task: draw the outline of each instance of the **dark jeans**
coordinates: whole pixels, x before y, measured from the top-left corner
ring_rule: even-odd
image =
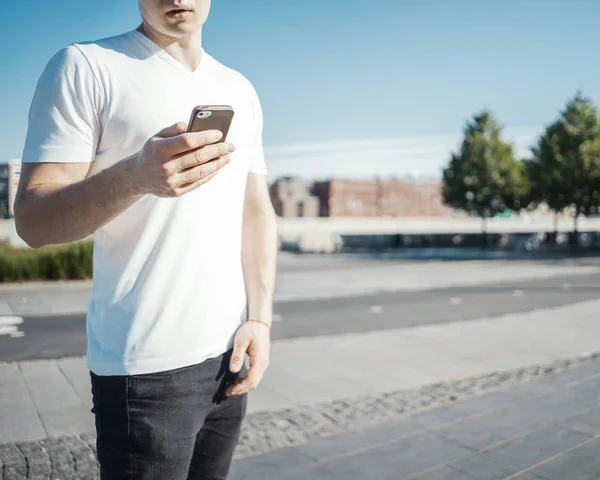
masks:
[[[226,480],[234,450],[238,442],[241,424],[246,410],[246,395],[227,397],[223,395],[224,389],[235,377],[228,369],[231,351],[199,364],[165,372],[128,376],[98,376],[91,373],[93,404],[97,433],[97,450],[102,480]]]

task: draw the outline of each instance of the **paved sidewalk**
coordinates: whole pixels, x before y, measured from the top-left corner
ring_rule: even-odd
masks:
[[[333,437],[328,442],[339,442],[342,448],[355,445],[357,441],[347,441],[348,436],[353,439],[353,435],[338,435],[384,421],[389,425],[396,425],[399,419],[420,411],[436,407],[453,409],[451,404],[484,392],[494,391],[523,383],[531,379],[540,378],[577,367],[598,359],[598,355],[576,359],[555,362],[551,364],[534,366],[446,383],[440,383],[412,391],[389,392],[381,395],[373,395],[341,401],[270,412],[257,412],[247,415],[243,427],[239,444],[234,455],[235,459],[244,458],[291,446],[298,446],[301,450],[309,440]],[[91,434],[80,434],[27,442],[0,444],[0,480],[98,479],[99,474],[95,448],[95,436]],[[258,465],[251,462],[249,475],[262,475],[272,456],[259,456]],[[320,448],[320,441],[310,443]],[[285,466],[286,473],[289,466]]]
[[[550,363],[559,359],[572,358],[599,350],[600,326],[600,299],[557,308],[471,321],[344,335],[274,341],[272,347],[272,362],[259,389],[253,393],[249,403],[249,412],[272,411],[394,391],[412,390],[431,384],[514,369],[530,365]],[[58,360],[0,363],[0,443],[28,440],[93,431],[89,387],[89,376],[82,358],[70,358]]]
[[[293,447],[234,461],[230,480],[471,480],[599,480],[600,473],[600,361],[596,360],[586,365],[506,390],[478,396],[373,427],[315,440]]]

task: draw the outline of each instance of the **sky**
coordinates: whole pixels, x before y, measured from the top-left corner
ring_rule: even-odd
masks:
[[[264,144],[270,176],[296,175],[309,178],[394,176],[437,177],[460,144],[462,128],[472,115],[489,107],[504,127],[504,137],[514,143],[518,156],[525,156],[545,126],[556,119],[566,102],[580,89],[595,102],[600,102],[600,64],[595,55],[600,41],[600,2],[592,0],[213,0],[211,13],[203,32],[203,48],[217,59],[243,73],[253,83],[261,99],[264,115]],[[37,80],[51,55],[70,43],[107,37],[135,29],[140,22],[137,0],[30,0],[26,2],[0,0],[0,160],[20,157],[26,132],[28,110]]]

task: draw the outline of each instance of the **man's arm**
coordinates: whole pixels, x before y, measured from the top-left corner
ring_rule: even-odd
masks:
[[[16,228],[19,236],[32,247],[38,248],[46,245],[72,242],[86,238],[129,207],[145,194],[151,194],[162,197],[178,197],[199,187],[215,176],[230,160],[228,154],[234,151],[234,145],[227,143],[213,143],[221,138],[222,134],[217,131],[186,133],[186,124],[178,123],[163,130],[147,141],[140,152],[90,176],[89,163],[24,163],[15,205]]]
[[[257,319],[270,324],[272,320],[272,314],[278,247],[276,218],[269,194],[267,179],[266,175],[259,175],[250,173],[248,177],[244,208],[242,258],[245,282],[248,301],[248,313],[249,319]]]
[[[133,204],[139,197],[131,182],[131,176],[127,171],[127,162],[121,162],[92,176],[88,176],[90,163],[26,163],[22,165],[20,183],[15,202],[15,211],[17,234],[32,247],[37,248],[50,244],[59,244],[81,240],[93,234],[96,230]]]
[[[276,218],[270,198],[266,176],[250,173],[248,177],[244,208],[243,225],[242,260],[248,303],[249,320],[257,320],[272,325],[273,305],[278,247]],[[247,322],[239,328],[234,341],[234,350],[231,361],[231,371],[238,372],[241,368],[246,351],[250,358],[250,366],[246,378],[229,388],[227,395],[241,395],[255,388],[262,378],[269,363],[270,347],[270,330],[259,322]]]

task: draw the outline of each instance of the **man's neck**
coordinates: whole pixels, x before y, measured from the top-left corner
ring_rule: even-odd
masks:
[[[141,33],[145,35],[157,45],[173,57],[191,71],[195,71],[202,59],[202,28],[191,36],[182,38],[175,38],[159,33],[146,24],[142,24],[138,29]]]

